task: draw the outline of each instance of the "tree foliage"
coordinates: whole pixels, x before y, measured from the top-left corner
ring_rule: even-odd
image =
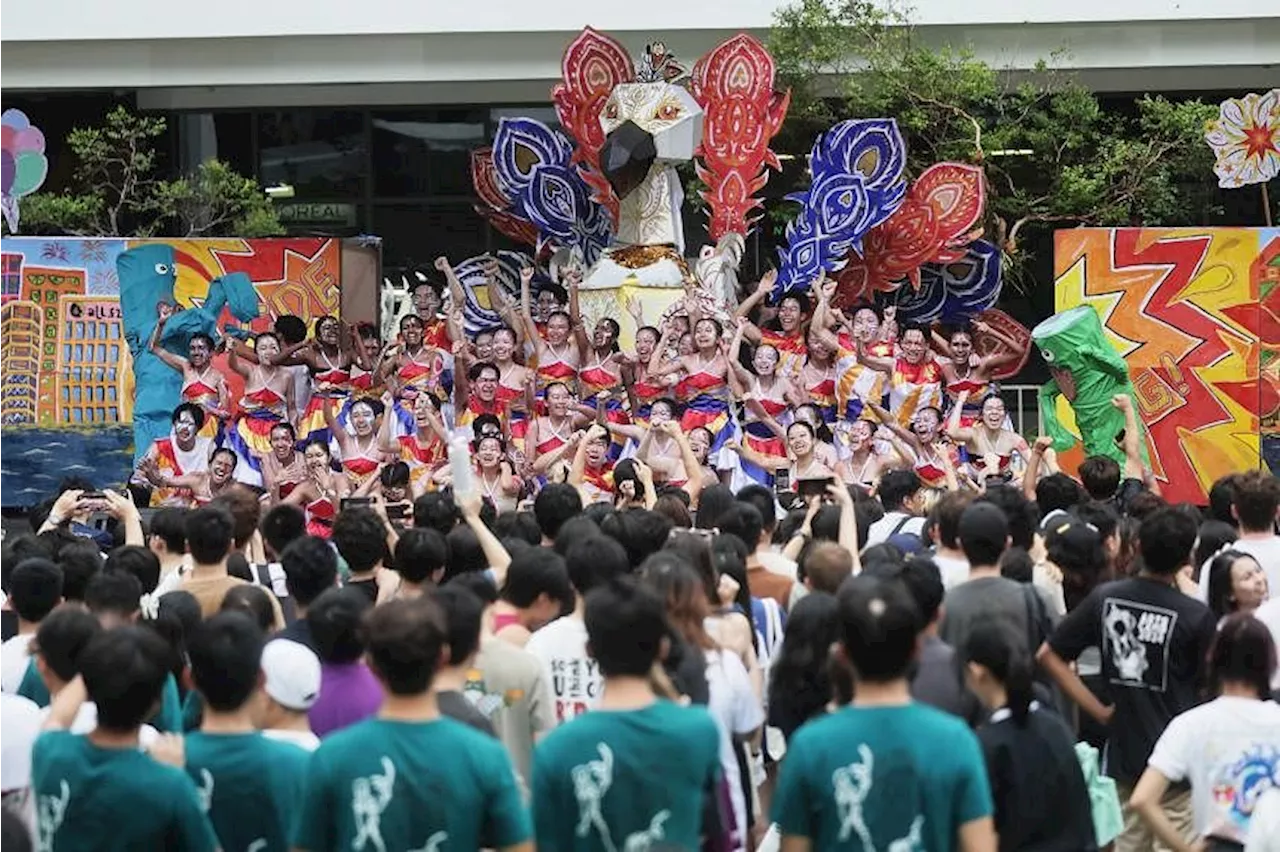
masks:
[[[1007,282],[1029,286],[1030,237],[1048,228],[1081,225],[1109,226],[1202,224],[1221,212],[1216,203],[1212,153],[1203,141],[1204,122],[1216,114],[1217,106],[1146,96],[1134,101],[1132,112],[1103,109],[1096,95],[1054,65],[1064,57],[1049,56],[1030,73],[1006,73],[990,67],[965,46],[939,46],[926,42],[902,7],[866,0],[796,0],[777,13],[770,46],[783,85],[792,87],[792,106],[778,147],[799,155],[829,126],[847,118],[894,117],[907,144],[910,177],[942,160],[982,165],[987,179],[987,236],[1002,245]]]
[[[68,134],[67,145],[76,162],[67,189],[59,193],[35,193],[22,201],[22,221],[25,229],[37,233],[100,237],[264,237],[285,233],[268,199],[254,180],[237,174],[226,164],[214,159],[200,164],[194,172],[169,181],[158,177],[156,143],[166,130],[164,118],[135,115],[120,106],[107,115],[101,127],[79,127]]]

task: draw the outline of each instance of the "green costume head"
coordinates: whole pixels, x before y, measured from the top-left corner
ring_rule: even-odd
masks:
[[[1092,307],[1084,305],[1056,314],[1037,325],[1031,335],[1050,369],[1053,379],[1040,390],[1040,407],[1047,434],[1054,439],[1054,448],[1059,451],[1070,449],[1076,442],[1076,437],[1058,421],[1055,399],[1061,394],[1071,403],[1087,454],[1108,455],[1123,464],[1124,452],[1116,440],[1126,429],[1124,414],[1112,404],[1112,397],[1122,393],[1135,397],[1126,363],[1108,341],[1097,313]]]

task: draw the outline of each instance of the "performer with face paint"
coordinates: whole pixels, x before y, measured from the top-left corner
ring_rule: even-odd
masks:
[[[380,467],[387,459],[387,454],[383,452],[377,432],[378,418],[384,411],[382,403],[378,400],[358,399],[350,404],[347,428],[342,428],[333,415],[332,400],[324,408],[325,420],[339,449],[342,467],[353,491],[360,488],[376,478]]]
[[[893,416],[878,404],[868,404],[868,408],[888,431],[890,440],[899,456],[911,464],[925,487],[936,490],[956,490],[959,486],[957,475],[960,464],[958,449],[946,441],[942,428],[942,416],[940,410],[933,406],[925,406],[916,411],[909,428],[902,427]]]
[[[138,469],[151,484],[159,489],[188,493],[192,496],[188,506],[197,507],[207,504],[236,485],[234,475],[238,462],[237,454],[227,446],[211,450],[206,469],[177,474],[166,473],[161,469],[159,458],[145,460]]]
[[[1001,476],[1010,480],[1024,468],[1030,457],[1030,449],[1024,438],[1004,426],[1008,415],[1003,400],[998,394],[990,394],[980,403],[980,419],[970,427],[962,426],[964,412],[968,391],[962,391],[949,419],[947,431],[952,440],[968,449],[971,463],[981,482],[986,476]],[[1012,462],[1016,454],[1020,463],[1015,467]]]
[[[289,423],[280,422],[273,426],[270,433],[271,452],[261,457],[261,467],[264,485],[274,500],[278,501],[286,497],[301,482],[305,480],[307,474],[303,457],[297,448],[298,444],[295,430]]]
[[[283,502],[304,508],[307,534],[326,539],[331,536],[334,519],[338,512],[341,500],[350,493],[350,484],[345,476],[333,470],[328,442],[323,439],[313,439],[306,444],[303,452],[307,474],[306,479],[293,489]]]
[[[279,339],[274,332],[264,332],[255,336],[253,349],[236,340],[229,347],[228,365],[245,379],[244,392],[240,400],[240,413],[233,428],[227,432],[227,443],[239,458],[237,469],[239,480],[254,487],[262,487],[260,459],[271,451],[270,434],[272,427],[279,422],[293,423],[297,418],[292,377],[281,365],[281,349]]]
[[[186,507],[193,504],[193,496],[190,489],[155,485],[155,478],[147,476],[148,469],[161,477],[174,478],[207,470],[209,455],[213,448],[213,440],[200,434],[205,420],[204,410],[192,402],[184,402],[174,410],[171,418],[172,428],[169,437],[157,439],[140,460],[132,480],[136,484],[146,487],[153,485],[150,502],[151,507]]]
[[[773,346],[779,355],[778,375],[788,380],[798,379],[808,355],[806,323],[809,310],[808,300],[802,293],[793,292],[784,295],[778,303],[776,320],[777,330],[762,327],[748,321],[744,327],[744,336],[750,343],[758,345],[763,343]],[[762,278],[753,294],[740,304],[735,314],[735,319],[746,319],[751,311],[771,294],[775,286],[778,274],[776,270],[769,270]]]
[[[350,341],[346,339],[349,332],[335,316],[323,316],[314,321],[312,338],[293,348],[292,357],[282,362],[286,364],[296,363],[306,366],[311,377],[311,397],[297,424],[297,431],[303,441],[319,438],[329,439],[333,434],[332,427],[327,424],[325,414],[326,402],[345,403],[351,392],[352,368],[355,360]]]
[[[1018,343],[981,320],[975,320],[970,328],[961,327],[954,330],[945,338],[936,331],[932,332],[934,346],[950,360],[940,363],[943,372],[948,403],[952,408],[960,404],[960,394],[967,392],[966,403],[962,408],[959,426],[968,429],[981,419],[983,401],[994,391],[992,375],[997,369],[1018,359]],[[991,335],[1003,344],[997,353],[983,357],[975,354],[973,340],[976,333]]]

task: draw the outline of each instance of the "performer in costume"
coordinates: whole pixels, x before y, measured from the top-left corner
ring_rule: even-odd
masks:
[[[627,424],[631,421],[624,403],[626,392],[623,377],[623,365],[627,363],[618,346],[620,327],[616,320],[606,317],[598,321],[589,342],[582,328],[576,330],[583,367],[579,372],[580,400],[579,410],[588,417],[596,418],[598,407],[603,406],[603,417],[612,424]],[[622,453],[622,443],[610,440],[609,459],[616,461]]]
[[[148,344],[149,350],[164,363],[182,375],[181,400],[200,406],[204,413],[204,424],[201,429],[201,437],[215,438],[221,430],[221,421],[230,418],[230,400],[226,377],[211,363],[216,344],[211,336],[198,332],[191,335],[188,345],[188,353],[186,358],[171,352],[159,343],[171,311],[162,310]]]
[[[844,447],[845,454],[837,466],[837,472],[844,483],[870,489],[876,486],[883,472],[894,464],[894,459],[878,452],[873,439],[875,428],[868,419],[862,418],[853,422],[844,433],[846,440]]]
[[[383,379],[396,397],[387,419],[391,421],[397,436],[411,434],[416,430],[416,398],[423,394],[433,397],[438,405],[445,400],[442,379],[445,367],[444,354],[436,347],[425,342],[423,320],[411,313],[402,319],[400,325],[401,346],[383,362]]]
[[[1059,420],[1056,404],[1058,396],[1065,397],[1072,409],[1087,455],[1105,455],[1117,461],[1124,468],[1127,456],[1121,440],[1126,436],[1125,413],[1112,402],[1119,393],[1128,396],[1135,411],[1137,402],[1127,365],[1107,340],[1096,312],[1091,306],[1083,305],[1055,315],[1037,325],[1032,331],[1032,338],[1049,366],[1053,378],[1040,389],[1039,402],[1046,435],[1054,439],[1053,449],[1060,453],[1073,447],[1077,439]],[[1145,440],[1135,437],[1143,462],[1147,465]]]
[[[381,446],[384,453],[395,456],[409,465],[411,486],[416,493],[421,494],[431,490],[432,476],[441,465],[447,462],[447,444],[449,436],[433,396],[426,393],[416,394],[413,402],[415,432],[407,435],[398,434],[391,417],[384,417],[380,435]],[[384,404],[390,404],[389,394],[384,400]]]
[[[576,341],[570,338],[571,333],[581,325],[581,317],[578,308],[576,281],[581,274],[570,269],[569,308],[568,313],[558,310],[547,316],[544,330],[539,329],[533,315],[528,295],[529,282],[533,279],[533,268],[521,269],[522,303],[522,318],[525,325],[526,338],[533,347],[536,363],[537,389],[540,396],[544,393],[547,386],[553,382],[564,382],[572,391],[576,390],[579,367],[581,363],[581,351]]]
[[[890,413],[877,404],[869,404],[868,409],[890,433],[890,440],[899,456],[913,467],[925,487],[936,491],[955,490],[959,487],[958,471],[960,464],[958,449],[943,438],[941,412],[936,407],[928,406],[918,409],[909,429],[902,427]]]
[[[498,513],[516,511],[524,481],[515,473],[514,465],[507,456],[507,446],[501,435],[483,434],[471,442],[473,461],[474,486],[483,498],[488,499]],[[440,467],[433,475],[433,480],[438,487],[453,486],[452,468],[447,464]]]
[[[176,407],[171,416],[171,431],[168,437],[157,439],[140,460],[132,481],[144,487],[153,485],[153,481],[145,474],[144,469],[151,469],[166,477],[174,478],[207,470],[209,455],[213,448],[212,439],[202,435],[202,427],[206,421],[204,410],[197,404],[185,402]],[[193,496],[189,489],[154,486],[151,492],[150,503],[152,507],[187,507],[193,504]]]
[[[804,421],[795,421],[787,429],[787,456],[765,455],[757,453],[751,448],[734,441],[728,442],[727,447],[743,456],[744,460],[775,475],[780,470],[789,471],[792,490],[798,481],[803,479],[834,478],[835,472],[819,461],[815,452],[818,444],[816,432],[810,424]]]
[[[635,362],[624,364],[622,373],[631,407],[631,420],[638,423],[646,421],[649,416],[649,407],[656,399],[671,395],[678,379],[673,376],[652,380],[648,372],[648,365],[661,338],[661,334],[656,327],[644,325],[643,306],[637,298],[629,297],[625,306],[633,319],[636,328],[635,337]]]
[[[569,442],[578,429],[590,422],[588,418],[580,414],[573,408],[572,397],[567,386],[559,381],[546,386],[545,395],[546,415],[535,418],[530,425],[526,438],[526,458],[530,460],[531,473],[538,476],[546,476],[548,469],[555,463],[564,459],[573,448]]]
[[[962,429],[972,427],[982,416],[981,408],[984,399],[995,390],[991,377],[995,370],[1018,359],[1018,343],[979,319],[972,324],[972,331],[966,328],[955,329],[946,339],[936,332],[932,333],[934,344],[949,360],[940,364],[943,372],[948,406],[958,405],[961,394],[967,392],[967,405],[963,407],[959,424]],[[973,332],[993,335],[1004,344],[996,354],[985,357],[973,355]]]
[[[279,339],[274,332],[264,332],[255,336],[252,350],[235,340],[228,348],[228,365],[245,379],[244,391],[239,402],[240,412],[233,428],[227,433],[227,443],[241,460],[237,467],[239,480],[256,488],[262,485],[259,460],[270,451],[270,432],[273,425],[280,422],[294,423],[297,414],[294,402],[294,386],[291,375],[278,362],[281,352]]]
[[[835,399],[839,419],[836,432],[842,433],[849,425],[862,417],[867,401],[880,403],[884,396],[886,377],[880,372],[859,362],[856,349],[860,345],[881,356],[892,355],[892,347],[876,341],[880,326],[878,315],[869,309],[861,308],[855,312],[850,334],[838,336],[832,329],[837,317],[829,302],[837,283],[833,281],[823,279],[816,288],[817,298],[811,334],[822,346],[834,351]]]
[[[350,369],[351,399],[378,399],[383,395],[380,376],[382,364],[387,354],[382,348],[377,329],[372,323],[362,322],[356,328],[352,338],[354,359]]]
[[[917,325],[902,325],[899,341],[900,356],[893,358],[872,355],[862,341],[855,341],[858,363],[889,376],[889,410],[900,426],[912,422],[917,411],[926,407],[941,408],[943,371],[929,351],[925,329]]]
[[[743,401],[742,442],[761,456],[785,456],[785,430],[784,421],[788,421],[795,391],[791,384],[778,376],[779,354],[776,348],[766,342],[757,345],[752,357],[753,372],[742,366],[739,357],[747,321],[744,317],[738,317],[736,330],[727,354],[729,384],[734,397]],[[768,486],[772,484],[772,473],[750,463],[746,458],[742,458],[739,468],[746,480]],[[737,488],[744,487],[748,482],[738,481]]]
[[[334,521],[340,506],[341,500],[349,494],[350,485],[346,477],[333,470],[328,441],[323,438],[315,438],[307,442],[303,452],[307,473],[306,479],[293,489],[283,502],[304,508],[307,534],[326,539],[330,538]]]
[[[802,397],[819,408],[822,421],[828,424],[835,424],[837,417],[837,396],[835,355],[836,347],[829,346],[824,342],[820,333],[816,333],[811,326],[807,348],[808,356],[799,378],[799,385]]]
[[[382,403],[377,400],[359,399],[352,402],[349,409],[349,430],[340,427],[334,416],[331,399],[323,410],[325,420],[339,448],[342,469],[353,492],[375,479],[381,466],[386,460],[377,429],[377,417],[384,412]]]
[[[495,395],[503,410],[513,449],[521,453],[525,453],[525,437],[529,424],[530,410],[526,398],[533,383],[533,371],[515,362],[518,340],[515,329],[503,326],[495,330],[493,340],[493,364],[497,367],[499,375]]]
[[[580,490],[584,505],[599,502],[613,503],[614,494],[614,462],[608,458],[609,438],[607,430],[600,424],[596,423],[578,440],[568,482]]]
[[[817,438],[817,445],[815,449],[815,455],[822,464],[835,471],[840,457],[835,446],[835,436],[831,429],[823,420],[821,416],[821,410],[814,404],[806,402],[795,407],[791,413],[792,419],[807,422],[813,429]]]
[[[349,341],[344,341],[344,329],[337,318],[328,315],[318,318],[313,325],[313,336],[294,352],[292,359],[284,362],[302,364],[307,367],[311,377],[311,397],[297,424],[297,431],[304,442],[316,438],[332,438],[332,428],[327,423],[324,412],[327,405],[336,401],[344,405],[351,393],[351,371],[355,361]]]
[[[980,405],[980,419],[970,427],[963,426],[963,413],[967,399],[967,390],[960,395],[948,423],[947,432],[951,439],[968,450],[972,468],[977,474],[1000,475],[1012,481],[1030,459],[1030,449],[1024,438],[1006,427],[1007,413],[1003,400],[998,394],[989,394]],[[1012,462],[1016,454],[1020,463],[1015,467]]]
[[[469,428],[477,417],[485,414],[500,418],[500,422],[505,422],[505,407],[498,399],[498,391],[500,371],[494,364],[485,362],[473,363],[465,350],[460,348],[456,354],[458,369],[454,391],[455,429]]]
[[[268,491],[274,501],[282,501],[307,475],[306,466],[302,454],[297,450],[298,444],[297,436],[293,426],[286,422],[280,422],[273,425],[269,434],[271,451],[261,457],[260,463],[264,486]]]
[[[238,461],[237,454],[228,447],[219,447],[212,450],[205,470],[196,470],[176,475],[166,473],[161,470],[156,460],[147,461],[139,468],[147,480],[157,488],[189,492],[191,496],[191,505],[197,507],[208,503],[237,484],[234,475]]]
[[[728,362],[720,347],[723,331],[719,321],[705,316],[695,324],[693,336],[695,351],[674,361],[665,361],[664,357],[676,328],[669,323],[649,363],[649,375],[654,378],[677,373],[681,370],[687,371],[686,387],[690,396],[681,420],[681,428],[686,432],[699,427],[705,428],[713,436],[710,457],[717,468],[721,451],[733,431],[728,383]]]
[[[798,379],[807,356],[807,335],[805,327],[809,305],[803,294],[794,291],[783,296],[778,305],[777,318],[778,330],[761,327],[749,322],[746,326],[745,337],[751,344],[771,344],[780,354],[779,376],[789,380]],[[770,294],[775,286],[778,273],[774,270],[768,270],[759,283],[755,292],[740,304],[734,318],[746,318],[754,308]]]

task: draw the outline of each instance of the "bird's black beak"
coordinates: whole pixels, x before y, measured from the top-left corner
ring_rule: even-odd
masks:
[[[631,121],[627,121],[607,135],[600,153],[600,164],[604,175],[620,200],[628,195],[643,181],[656,157],[656,149],[652,135]]]

